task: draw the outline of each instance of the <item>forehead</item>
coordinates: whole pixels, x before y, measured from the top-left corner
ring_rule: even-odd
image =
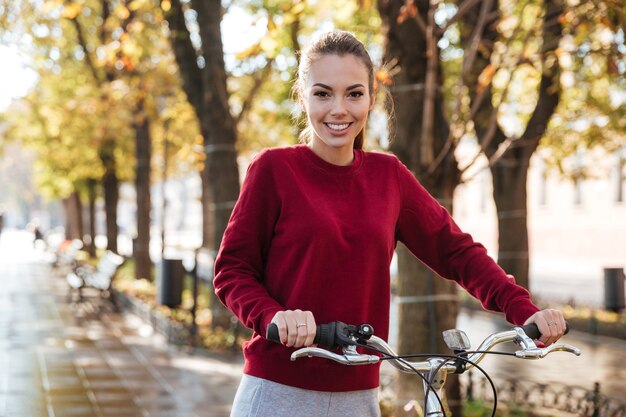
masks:
[[[359,83],[368,86],[369,76],[366,65],[356,56],[349,54],[341,56],[334,54],[327,54],[319,57],[312,62],[305,81],[306,85],[310,86],[316,83],[322,83],[331,86],[353,85]]]

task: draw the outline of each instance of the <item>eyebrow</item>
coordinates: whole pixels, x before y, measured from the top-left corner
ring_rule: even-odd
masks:
[[[317,86],[332,91],[332,87],[322,83],[316,83],[312,86]],[[347,90],[351,90],[356,88],[360,88],[360,87],[364,88],[366,87],[362,84],[358,83],[359,84],[355,84],[348,87]]]

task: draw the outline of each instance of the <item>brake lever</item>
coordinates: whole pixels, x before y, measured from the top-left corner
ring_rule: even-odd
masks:
[[[298,349],[291,354],[291,361],[294,361],[299,358],[304,357],[320,357],[338,362],[345,365],[352,365],[373,364],[380,361],[380,357],[375,355],[359,354],[353,346],[343,349],[343,355],[336,354],[325,349],[314,347],[309,347]]]
[[[539,359],[544,357],[553,352],[562,351],[574,354],[577,356],[581,356],[581,350],[571,345],[562,343],[557,343],[544,348],[539,348],[535,346],[534,348],[526,349],[515,352],[515,356],[519,358],[530,359]]]
[[[515,356],[519,358],[530,359],[540,359],[555,351],[564,351],[580,356],[581,352],[579,348],[568,344],[560,343],[553,344],[544,348],[539,348],[531,338],[527,336],[523,329],[520,327],[515,327],[514,330],[517,335],[513,341],[524,349],[515,352]]]

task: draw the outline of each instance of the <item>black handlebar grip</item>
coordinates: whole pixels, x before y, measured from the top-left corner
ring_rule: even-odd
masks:
[[[337,326],[336,322],[332,322],[327,324],[316,326],[316,335],[314,340],[314,344],[327,349],[332,349],[336,348],[335,337]],[[279,333],[278,326],[274,323],[270,323],[267,328],[266,333],[266,339],[276,343],[281,343]]]
[[[266,339],[276,343],[281,343],[280,339],[279,332],[277,325],[274,323],[270,323],[267,328],[266,333]]]
[[[536,324],[535,323],[531,323],[523,326],[521,326],[523,330],[529,338],[535,340],[540,338],[541,334]]]
[[[534,340],[540,339],[541,338],[541,334],[536,324],[534,323],[529,323],[529,324],[522,326],[521,326],[524,331],[528,337]],[[569,326],[567,322],[566,321],[566,326],[565,333],[566,335],[569,331]]]

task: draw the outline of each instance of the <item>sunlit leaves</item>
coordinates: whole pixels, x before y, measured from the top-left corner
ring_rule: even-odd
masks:
[[[410,19],[416,18],[418,14],[418,9],[416,4],[414,0],[405,0],[405,4],[400,8],[400,12],[397,18],[397,24],[401,24]]]
[[[572,4],[561,20],[570,35],[564,37],[558,56],[559,62],[564,71],[561,78],[561,82],[564,88],[560,107],[542,144],[552,152],[544,158],[565,175],[579,175],[575,165],[569,162],[576,159],[581,150],[601,147],[608,152],[616,152],[626,144],[626,65],[624,61],[625,46],[623,30],[619,23],[624,17],[625,5],[618,6],[613,1],[595,1]]]
[[[41,8],[41,13],[45,15],[46,15],[63,7],[63,0],[45,0]]]
[[[68,19],[73,19],[77,17],[82,10],[82,5],[75,3],[69,3],[64,6],[63,9],[61,16]]]
[[[478,82],[477,91],[480,95],[492,82],[493,77],[496,72],[496,67],[490,64],[485,67],[481,73],[478,78]]]

